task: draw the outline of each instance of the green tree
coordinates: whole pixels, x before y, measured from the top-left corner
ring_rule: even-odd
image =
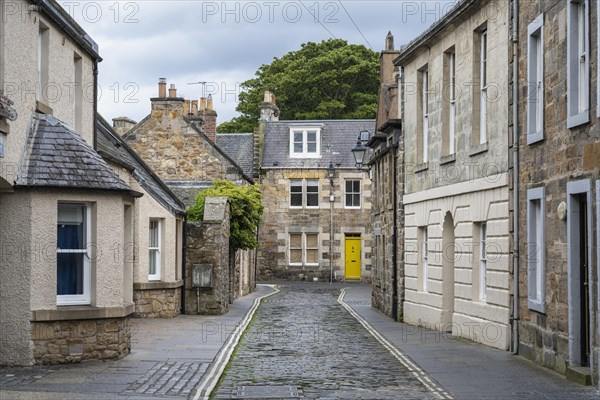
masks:
[[[212,186],[200,192],[196,195],[195,203],[187,209],[187,215],[189,220],[194,221],[201,221],[204,215],[205,201],[207,196],[223,196],[229,198],[231,215],[230,222],[230,245],[232,250],[243,249],[254,249],[258,247],[258,243],[256,239],[256,232],[261,220],[264,208],[261,199],[261,194],[257,185],[238,186],[229,181],[221,180],[214,180]]]
[[[277,104],[281,111],[280,119],[352,119],[375,118],[377,107],[377,96],[379,84],[379,54],[361,45],[349,44],[343,39],[331,39],[318,43],[310,42],[302,45],[300,50],[290,52],[279,58],[275,58],[271,64],[262,66],[255,72],[255,77],[243,82],[238,105],[236,109],[241,115],[218,126],[218,133],[252,132],[256,126],[260,114],[259,105],[263,100],[264,90],[271,90],[277,97]]]

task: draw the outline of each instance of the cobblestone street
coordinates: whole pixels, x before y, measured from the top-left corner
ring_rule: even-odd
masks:
[[[254,317],[254,321],[242,339],[216,392],[215,399],[243,398],[248,399],[287,398],[299,397],[313,399],[431,399],[440,397],[431,392],[341,306],[337,301],[340,290],[339,285],[314,285],[284,284],[279,294],[265,301]]]

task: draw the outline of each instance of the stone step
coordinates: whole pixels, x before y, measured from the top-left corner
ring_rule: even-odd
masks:
[[[592,386],[591,373],[591,369],[588,367],[568,366],[566,370],[566,378],[569,380],[584,386]]]

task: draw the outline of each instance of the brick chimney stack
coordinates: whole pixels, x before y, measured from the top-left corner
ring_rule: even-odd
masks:
[[[265,91],[264,94],[263,102],[259,105],[260,109],[260,116],[259,121],[278,121],[279,119],[280,110],[276,105],[276,99],[274,94],[269,91]]]
[[[151,105],[152,115],[158,118],[167,112],[174,113],[173,115],[181,115],[186,116],[186,112],[185,99],[177,97],[177,91],[174,84],[171,84],[168,93],[168,98],[167,95],[167,82],[166,78],[159,78],[158,91],[158,97],[151,98]]]
[[[192,100],[191,103],[191,113],[193,116],[197,116],[198,114],[198,100]]]
[[[166,78],[159,78],[158,89],[158,97],[161,98],[166,98]]]
[[[208,98],[200,98],[200,109],[198,115],[201,116],[203,121],[202,126],[202,130],[205,135],[214,143],[216,143],[216,136],[217,114],[213,107],[213,100],[211,95],[209,94]]]
[[[394,37],[391,32],[392,31],[388,31],[386,38],[385,50],[388,51],[393,51],[394,49]]]

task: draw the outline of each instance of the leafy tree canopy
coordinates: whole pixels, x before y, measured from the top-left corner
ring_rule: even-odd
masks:
[[[213,181],[213,186],[202,191],[196,195],[195,204],[187,209],[187,215],[189,220],[194,221],[201,221],[204,215],[205,201],[207,196],[223,196],[229,198],[231,215],[230,222],[230,245],[234,250],[239,249],[253,249],[258,248],[258,244],[256,240],[256,232],[261,220],[264,209],[261,200],[261,195],[257,185],[242,186],[238,186],[231,182],[223,180]]]
[[[271,64],[261,66],[253,78],[243,82],[238,105],[236,109],[241,115],[219,125],[217,130],[222,133],[245,132],[252,132],[256,126],[260,114],[259,105],[263,100],[264,91],[269,90],[275,94],[281,112],[280,119],[354,119],[375,118],[377,107],[377,96],[379,84],[379,54],[361,45],[349,44],[343,39],[331,39],[318,43],[310,42],[302,45],[300,50],[290,52],[279,58],[275,58]]]

